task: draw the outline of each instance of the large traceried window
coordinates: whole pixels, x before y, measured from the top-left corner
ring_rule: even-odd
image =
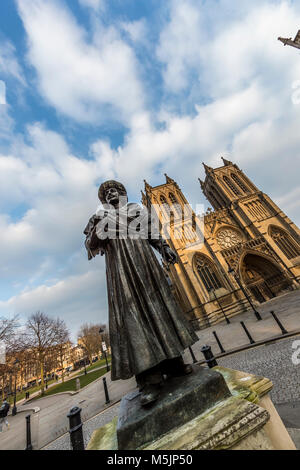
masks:
[[[201,280],[205,287],[208,292],[212,289],[217,289],[223,287],[220,277],[212,262],[210,262],[205,256],[198,255],[195,260],[195,268]]]
[[[208,196],[209,200],[214,207],[216,209],[220,209],[222,206],[221,205],[212,192],[213,191],[209,191],[208,194]]]
[[[173,203],[171,204],[178,204],[178,202],[174,194],[173,193],[169,193],[169,197],[171,202]]]
[[[275,243],[288,259],[292,259],[296,257],[300,256],[300,247],[287,232],[279,227],[271,227],[270,234]]]
[[[174,216],[181,217],[182,217],[182,211],[181,207],[176,198],[174,194],[170,192],[169,194],[169,198],[172,204],[171,208],[172,208],[174,212]]]
[[[228,178],[225,174],[225,176],[223,176],[223,180],[227,186],[232,192],[235,195],[241,195],[240,191],[239,190],[231,180],[232,179]]]
[[[167,202],[166,198],[162,195],[161,194],[160,199],[161,204],[167,204]]]
[[[231,177],[233,180],[240,188],[244,193],[248,193],[250,192],[248,188],[247,187],[235,173],[233,173],[232,172]]]

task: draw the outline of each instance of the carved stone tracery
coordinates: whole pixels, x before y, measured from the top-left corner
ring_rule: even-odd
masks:
[[[242,235],[238,232],[234,230],[227,228],[223,229],[221,229],[217,234],[216,238],[219,245],[224,249],[231,248],[240,243],[244,240],[243,239]]]

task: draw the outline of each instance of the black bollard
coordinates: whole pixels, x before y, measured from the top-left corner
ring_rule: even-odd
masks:
[[[212,368],[218,365],[218,364],[213,354],[210,346],[206,345],[201,348],[201,352],[202,352],[206,360],[206,362],[209,368]]]
[[[26,416],[26,449],[24,450],[33,450],[32,444],[31,441],[31,416],[30,414]]]
[[[106,380],[105,376],[103,379],[104,393],[105,391],[106,404],[109,404],[110,402],[108,391]]]
[[[282,333],[282,335],[287,334],[288,332],[284,327],[280,321],[277,317],[274,311],[270,311],[271,314],[276,322],[280,328]]]
[[[197,361],[193,351],[191,347],[188,348],[189,350],[194,364],[198,362]]]
[[[84,443],[82,425],[80,413],[81,413],[81,408],[80,408],[76,406],[71,409],[69,414],[67,416],[69,419],[69,425],[70,429],[69,430],[72,449],[73,450],[84,450]]]
[[[250,344],[255,344],[255,342],[248,330],[246,326],[242,320],[241,322],[240,322],[246,334],[250,341]]]
[[[213,330],[213,334],[217,342],[220,349],[221,353],[225,353],[225,351],[218,337],[216,332],[214,331]]]

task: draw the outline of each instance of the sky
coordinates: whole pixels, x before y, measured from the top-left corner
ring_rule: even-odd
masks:
[[[272,0],[79,0],[1,0],[0,5],[0,296],[0,316],[19,314],[22,321],[37,310],[65,320],[74,340],[82,322],[107,322],[108,316],[104,257],[99,256],[88,262],[84,245],[83,229],[98,206],[97,195],[99,184],[107,179],[117,179],[127,186],[130,201],[139,201],[144,178],[153,186],[165,183],[164,173],[175,179],[192,205],[207,204],[200,190],[198,177],[204,179],[203,161],[212,166],[221,166],[221,155],[233,161],[299,225],[300,175],[300,51],[280,43],[277,36],[294,37],[300,26],[300,2]]]

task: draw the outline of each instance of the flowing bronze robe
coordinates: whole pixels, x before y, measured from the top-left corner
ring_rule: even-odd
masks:
[[[103,217],[92,216],[84,232],[87,236],[86,245],[89,255],[89,259],[101,251],[105,253],[109,311],[109,328],[112,356],[111,380],[127,379],[148,369],[167,359],[178,357],[189,346],[196,342],[198,338],[173,297],[165,275],[150,245],[159,250],[164,242],[161,237],[157,238],[151,238],[151,219],[146,209],[136,204],[129,204],[116,211],[110,211],[109,216],[115,220],[120,213],[128,210],[128,225],[141,212],[148,221],[147,229],[149,238],[143,238],[143,234],[136,238],[136,233],[125,238],[122,223],[118,218],[117,227],[118,235],[116,239],[111,239],[108,232],[108,240],[99,240],[107,234],[99,223]]]

